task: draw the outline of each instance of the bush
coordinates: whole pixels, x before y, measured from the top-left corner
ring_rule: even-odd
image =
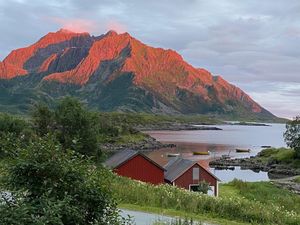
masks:
[[[199,184],[197,192],[198,191],[202,193],[207,194],[209,190],[212,190],[209,183],[203,180],[204,181],[200,181]]]
[[[14,133],[18,135],[20,134],[27,129],[31,128],[30,127],[29,123],[24,120],[17,117],[12,116],[4,113],[0,113],[0,133]]]
[[[0,214],[1,222],[6,220],[6,224],[63,224],[68,225],[103,224],[121,224],[121,220],[118,215],[115,201],[113,199],[112,194],[102,180],[103,169],[97,170],[88,160],[72,151],[62,151],[62,147],[47,135],[45,138],[37,140],[22,150],[16,160],[8,166],[7,173],[4,178],[4,187],[12,193],[12,201],[4,201],[0,202]]]

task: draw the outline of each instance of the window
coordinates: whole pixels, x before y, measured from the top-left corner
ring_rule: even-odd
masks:
[[[199,168],[193,168],[193,180],[199,180]]]

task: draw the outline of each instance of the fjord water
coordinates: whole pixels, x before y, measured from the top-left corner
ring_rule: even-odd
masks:
[[[162,164],[165,164],[169,159],[167,155],[169,153],[179,153],[182,157],[197,161],[208,168],[209,161],[210,161],[223,155],[228,155],[233,158],[243,158],[253,156],[262,150],[262,146],[283,147],[287,146],[284,142],[283,135],[285,128],[285,124],[267,124],[270,126],[254,126],[232,125],[217,125],[223,130],[209,130],[187,131],[147,131],[147,133],[163,143],[172,143],[176,144],[176,148],[164,148],[147,153],[150,157]],[[210,169],[214,174],[220,178],[222,182],[227,182],[236,178],[248,181],[258,181],[269,180],[267,173],[263,172],[256,172],[249,170],[243,170],[237,166],[234,170],[218,170],[211,168]],[[209,151],[211,155],[205,156],[194,156],[192,152],[200,152]],[[236,153],[235,148],[251,149],[250,153]]]

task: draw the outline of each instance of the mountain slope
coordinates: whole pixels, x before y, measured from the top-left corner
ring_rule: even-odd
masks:
[[[86,101],[90,106],[106,110],[140,111],[158,113],[207,114],[213,114],[230,115],[242,117],[275,118],[272,114],[263,108],[240,89],[230,84],[219,76],[214,76],[206,70],[195,68],[183,60],[183,59],[176,51],[150,47],[131,37],[128,33],[118,34],[113,31],[97,37],[91,36],[87,33],[76,33],[65,30],[61,30],[55,33],[49,33],[31,46],[12,51],[0,64],[0,87],[4,90],[0,96],[0,104],[10,105],[9,99],[13,100],[17,96],[26,100],[21,111],[26,111],[33,102],[41,100],[51,101],[65,95],[73,95]]]

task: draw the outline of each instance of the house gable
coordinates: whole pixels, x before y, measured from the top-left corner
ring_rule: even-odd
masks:
[[[164,169],[153,163],[147,158],[140,154],[138,154],[133,157],[117,167],[114,170],[118,175],[128,177],[132,179],[138,180],[154,184],[159,184],[164,183]]]

